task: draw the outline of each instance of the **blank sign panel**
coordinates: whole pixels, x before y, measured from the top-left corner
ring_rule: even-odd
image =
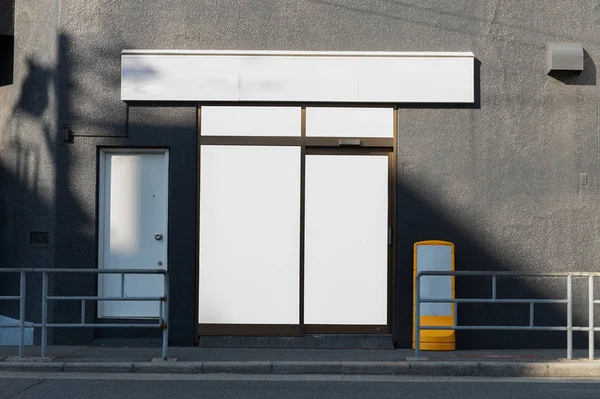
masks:
[[[331,107],[306,107],[306,133],[308,137],[382,137],[393,138],[394,128],[393,108],[353,108]]]
[[[375,325],[387,325],[388,249],[387,241],[388,219],[388,156],[310,155],[306,157],[305,274],[305,306],[304,319],[306,324]]]
[[[199,323],[242,324],[299,324],[299,248],[300,226],[300,159],[301,151],[298,147],[223,146],[201,146],[199,289]]]
[[[425,271],[452,271],[452,247],[449,245],[417,245],[417,268],[418,272]],[[442,299],[452,299],[452,277],[440,276],[421,276],[421,298]],[[452,316],[452,303],[421,303],[421,316]]]
[[[301,107],[248,107],[226,106],[203,106],[201,110],[201,136],[283,136],[290,137],[294,136],[299,137],[301,134]]]

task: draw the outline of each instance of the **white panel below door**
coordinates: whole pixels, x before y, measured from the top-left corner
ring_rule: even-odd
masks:
[[[199,275],[199,323],[238,324],[299,324],[299,248],[300,226],[300,159],[301,151],[299,147],[226,146],[205,146],[201,147]]]
[[[133,150],[126,152],[118,150],[114,152],[102,152],[100,190],[100,238],[99,267],[105,269],[167,269],[167,241],[168,183],[167,179],[168,155],[166,151],[144,153]],[[107,318],[159,317],[159,302],[105,301],[99,303],[98,316]],[[164,295],[163,277],[159,275],[125,275],[125,297],[160,297]],[[99,295],[109,297],[121,297],[121,275],[99,275]],[[154,236],[162,233],[162,239],[156,240]]]
[[[387,325],[388,277],[387,241],[388,221],[388,156],[308,155],[306,159],[305,272],[305,309],[304,320],[306,324],[376,325]]]

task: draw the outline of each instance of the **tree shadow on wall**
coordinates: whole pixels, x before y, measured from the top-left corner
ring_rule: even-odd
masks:
[[[55,139],[53,132],[49,93],[53,85],[55,70],[44,66],[29,58],[26,63],[26,71],[17,101],[11,110],[0,141],[0,241],[0,267],[7,268],[38,267],[54,267],[52,242],[53,208],[52,165],[55,161]],[[27,278],[26,290],[27,292],[26,321],[41,321],[41,275],[32,273]],[[19,285],[19,274],[4,274],[0,274],[0,295],[18,295]],[[0,313],[18,320],[18,301],[0,301]]]
[[[436,207],[436,198],[427,198],[401,180],[398,184],[398,261],[397,266],[398,348],[411,348],[413,317],[413,271],[413,246],[415,242],[427,240],[441,240],[455,243],[455,269],[462,271],[500,271],[523,272],[540,271],[537,267],[513,252],[502,259],[492,252],[491,237],[482,237],[466,223],[457,222],[455,215],[450,215],[440,210],[443,206]],[[457,349],[485,349],[506,348],[521,349],[544,348],[566,348],[566,331],[476,331],[457,331]],[[497,326],[529,326],[529,304],[459,304],[458,309],[458,325]],[[497,297],[508,299],[566,299],[566,278],[553,279],[531,278],[497,278]],[[456,277],[456,298],[492,298],[491,277]],[[588,326],[588,282],[587,278],[573,280],[573,326]],[[536,304],[534,310],[534,321],[536,326],[566,326],[566,304]],[[574,332],[574,347],[587,348],[587,332]],[[596,296],[600,291],[600,286],[597,280],[595,286]],[[489,248],[483,246],[487,240],[491,243]],[[596,306],[596,321],[600,315]]]
[[[168,148],[172,154],[169,173],[176,176],[170,183],[170,193],[181,200],[170,203],[170,222],[178,228],[169,228],[169,263],[174,272],[171,283],[182,288],[182,293],[168,300],[173,309],[185,309],[184,314],[171,320],[170,341],[180,345],[193,344],[195,252],[186,250],[193,247],[195,238],[195,194],[190,195],[189,189],[196,181],[195,171],[187,172],[196,161],[196,107],[192,104],[156,107],[129,107],[121,102],[118,95],[120,88],[120,51],[112,48],[128,48],[127,43],[118,43],[110,48],[88,49],[85,55],[74,53],[69,38],[62,33],[58,38],[57,66],[50,67],[33,59],[27,60],[25,69],[16,75],[14,89],[19,91],[3,136],[0,141],[2,154],[0,166],[0,267],[97,268],[97,156],[100,147]],[[49,342],[56,344],[88,344],[99,336],[160,337],[160,329],[49,329]],[[65,296],[82,295],[97,296],[97,278],[93,275],[69,274],[49,274],[49,295]],[[48,321],[69,323],[78,322],[81,316],[81,303],[77,301],[56,301],[49,304]],[[26,321],[41,322],[41,276],[31,275],[27,281]],[[0,295],[18,295],[18,275],[0,275]],[[0,313],[18,319],[18,302],[0,301]],[[48,232],[48,243],[33,245],[30,240],[32,232]],[[86,322],[96,322],[96,306],[92,300],[86,303]],[[92,76],[96,84],[91,92],[82,81],[82,75]],[[95,56],[110,61],[112,68],[98,69]],[[70,137],[63,137],[62,130],[74,126]],[[73,98],[79,99],[78,104],[73,104]],[[39,343],[39,330],[35,335]],[[184,115],[186,124],[181,124]]]

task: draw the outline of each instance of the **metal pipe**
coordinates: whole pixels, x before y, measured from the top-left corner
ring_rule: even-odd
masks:
[[[458,311],[458,304],[454,304],[454,321],[453,323],[455,327],[458,325],[458,319],[457,315]]]
[[[159,325],[161,324],[164,319],[163,317],[163,313],[164,309],[163,302],[161,299],[158,304],[159,304]]]
[[[485,303],[526,304],[530,303],[547,304],[566,304],[569,300],[547,299],[526,299],[528,298],[520,299],[497,299],[495,300],[487,298],[472,298],[450,299],[426,298],[422,298],[420,302],[423,303]]]
[[[497,288],[497,276],[495,275],[493,276],[492,277],[492,299],[495,300],[496,300]]]
[[[85,324],[85,315],[86,311],[85,307],[86,303],[86,300],[82,300],[81,303],[81,324]]]
[[[122,298],[125,297],[125,274],[123,273],[120,274],[121,278],[121,296]]]
[[[155,328],[158,326],[154,323],[146,323],[144,324],[140,323],[136,324],[132,323],[127,324],[111,323],[113,324],[103,323],[87,323],[83,324],[55,323],[48,323],[46,327],[53,328],[79,328],[88,327],[111,328]],[[33,327],[41,327],[41,323],[39,324],[33,324]]]
[[[509,331],[567,331],[567,326],[538,326],[530,327],[529,325],[513,326],[478,326],[480,325],[472,326],[457,326],[454,328],[447,326],[421,326],[419,330],[449,330],[453,329],[458,330],[486,330]],[[573,327],[571,330],[578,331],[578,327]],[[587,331],[587,326],[583,328]]]
[[[19,322],[19,350],[18,357],[21,358],[24,356],[24,337],[25,333],[24,329],[25,325],[25,313],[26,281],[26,273],[23,271],[21,271],[20,276],[20,299]]]
[[[569,277],[567,276],[576,277],[587,277],[591,275],[596,276],[600,276],[600,272],[550,272],[546,273],[530,272],[517,272],[495,271],[422,271],[417,274],[424,276],[487,276],[491,277],[495,275],[499,277]]]
[[[534,304],[532,301],[530,304],[530,322],[529,326],[532,327],[534,326]]]
[[[2,296],[1,295],[0,300],[19,300],[20,298],[20,296]]]
[[[47,355],[47,313],[48,281],[48,277],[47,272],[42,272],[42,311],[41,346],[41,357],[46,359]]]
[[[568,274],[567,279],[567,338],[567,359],[570,360],[572,359],[572,340],[573,336],[572,313],[572,276]]]
[[[125,298],[117,297],[112,297],[90,296],[77,296],[63,297],[49,296],[47,300],[58,301],[79,301],[83,300],[110,301],[152,301],[156,302],[162,299],[161,297],[123,297]]]
[[[164,316],[165,322],[163,328],[163,341],[162,354],[163,360],[167,360],[168,352],[168,346],[169,324],[169,304],[170,300],[169,293],[169,275],[165,274],[163,277],[164,283],[164,300],[162,303],[164,307]]]
[[[415,358],[419,358],[420,354],[420,295],[420,273],[416,276],[415,298],[416,296],[415,317]]]
[[[73,273],[96,274],[119,274],[123,273],[128,274],[167,274],[166,269],[97,269],[75,268],[0,268],[0,273],[18,273],[22,272],[31,273],[40,273],[44,272],[53,273]]]
[[[594,327],[595,323],[594,316],[594,277],[590,275],[588,283],[589,285],[588,289],[589,299],[589,324],[588,341],[589,339],[588,345],[589,359],[593,360],[595,356]]]

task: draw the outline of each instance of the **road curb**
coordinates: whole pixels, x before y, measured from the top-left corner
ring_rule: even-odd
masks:
[[[426,362],[419,361],[415,362],[410,362],[409,374],[416,376],[480,376],[481,372],[480,363],[467,361],[463,362],[450,362],[436,361]]]
[[[492,362],[446,361],[413,362],[399,361],[218,361],[196,362],[38,362],[21,361],[17,362],[0,361],[0,372],[76,372],[99,373],[138,373],[161,374],[167,373],[184,374],[251,374],[296,375],[321,374],[334,375],[389,375],[479,377],[552,377],[575,378],[600,378],[600,361],[546,362]]]
[[[313,361],[274,361],[272,364],[272,372],[275,374],[287,375],[288,374],[342,374],[341,361],[319,361],[321,362]]]
[[[133,362],[65,362],[63,370],[65,372],[76,372],[99,373],[129,373],[134,371]]]
[[[26,361],[10,362],[4,361],[0,363],[0,371],[25,372],[64,372],[64,363],[60,362],[30,362]]]
[[[207,374],[223,373],[242,374],[271,374],[273,369],[273,362],[267,361],[215,361],[213,362],[204,362],[202,365],[202,373]]]
[[[134,373],[152,373],[163,374],[167,373],[186,374],[198,374],[202,373],[203,362],[157,362],[154,361],[150,362],[137,362],[132,364]]]

